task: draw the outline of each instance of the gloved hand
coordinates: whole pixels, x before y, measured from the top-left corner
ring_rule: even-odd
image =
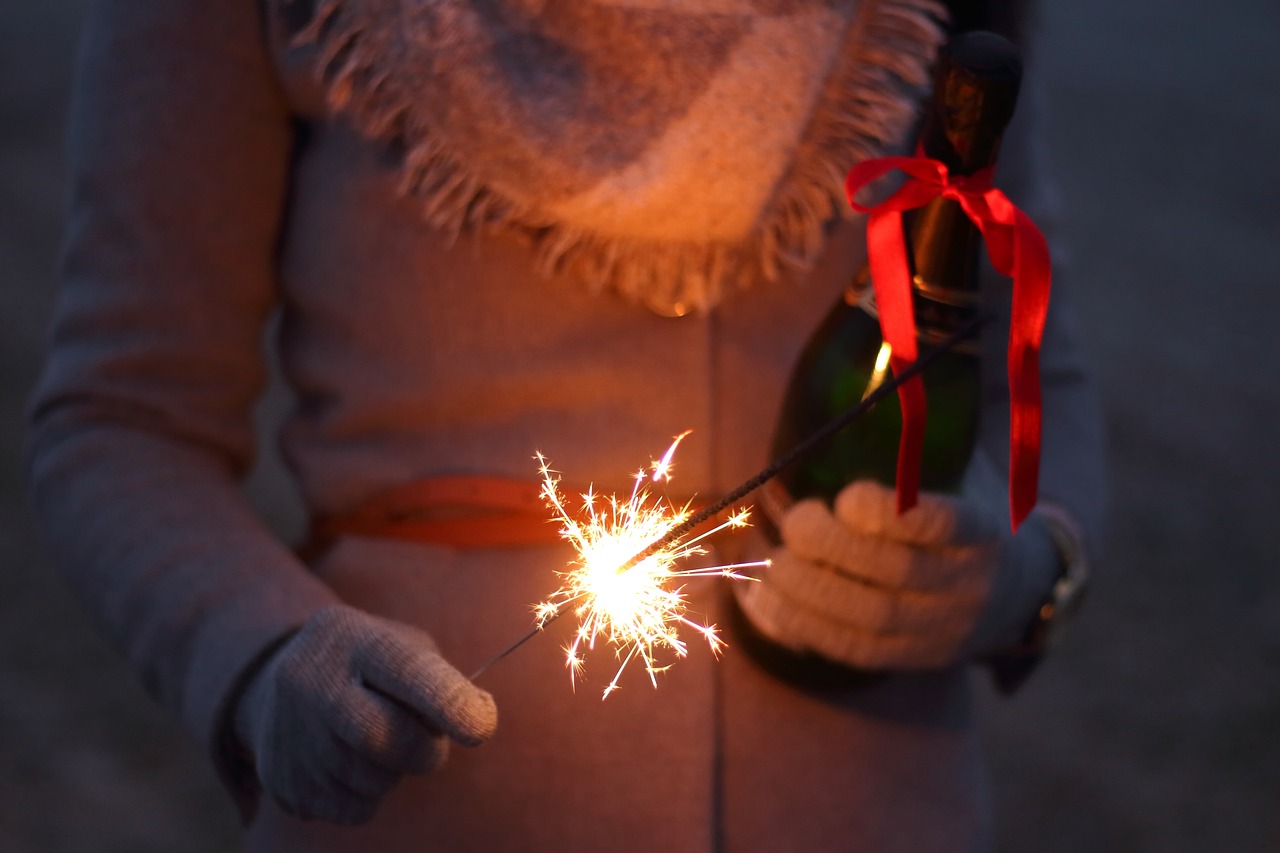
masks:
[[[894,490],[871,481],[855,481],[840,492],[831,511],[821,500],[804,500],[791,507],[780,524],[784,545],[776,550],[758,583],[733,585],[744,613],[760,633],[791,651],[810,652],[856,668],[912,670],[938,668],[1017,645],[1059,575],[1059,556],[1044,519],[1033,512],[1014,535],[1010,533],[1002,479],[976,462],[963,497],[921,493],[918,505],[900,517],[896,511]]]
[[[415,628],[340,605],[319,611],[287,642],[275,652],[248,685],[235,709],[235,734],[252,755],[262,787],[288,814],[346,824],[362,823],[371,819],[380,802],[403,774],[431,772],[445,760],[449,738],[469,747],[480,744],[493,734],[497,718],[494,700],[441,658],[431,637]]]

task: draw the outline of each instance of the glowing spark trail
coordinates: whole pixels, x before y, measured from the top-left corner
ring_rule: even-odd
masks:
[[[629,498],[599,496],[591,490],[582,495],[582,512],[572,513],[559,489],[559,477],[538,453],[544,499],[562,525],[561,532],[578,554],[562,574],[563,585],[536,609],[536,629],[540,629],[571,606],[580,624],[565,652],[572,679],[584,668],[583,654],[601,641],[613,647],[621,664],[603,695],[616,690],[622,673],[632,661],[640,661],[656,688],[656,675],[670,666],[659,661],[664,650],[678,658],[687,655],[687,646],[678,633],[682,627],[699,633],[715,653],[724,647],[714,628],[689,618],[681,580],[702,577],[722,577],[752,581],[736,570],[767,565],[767,561],[682,569],[685,560],[707,553],[702,542],[722,530],[747,526],[748,510],[736,511],[720,524],[691,538],[680,538],[655,549],[650,548],[694,515],[690,503],[678,508],[651,492],[648,484],[670,481],[673,452],[688,431],[677,438],[661,459],[653,462],[650,469],[637,472]]]

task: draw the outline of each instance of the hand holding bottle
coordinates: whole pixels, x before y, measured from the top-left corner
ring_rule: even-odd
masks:
[[[876,670],[914,670],[944,667],[1016,645],[1059,575],[1059,555],[1045,521],[1034,512],[1014,535],[1009,530],[1003,480],[982,454],[975,456],[961,496],[922,493],[918,506],[899,516],[893,488],[868,480],[855,481],[839,492],[832,509],[816,498],[798,502],[782,517],[782,546],[776,549],[760,583],[739,585],[736,589],[743,612],[759,632],[779,645],[799,653],[811,653],[854,668]]]
[[[491,737],[498,721],[494,701],[440,657],[431,638],[415,628],[340,605],[317,612],[256,674],[236,707],[235,726],[238,739],[251,752],[262,787],[286,811],[297,816],[354,825],[371,819],[380,802],[403,774],[431,772],[445,761],[449,739],[472,747]]]

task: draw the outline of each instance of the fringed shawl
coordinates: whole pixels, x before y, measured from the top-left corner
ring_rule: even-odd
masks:
[[[666,314],[709,309],[728,290],[814,263],[833,218],[851,215],[841,187],[850,165],[899,147],[911,125],[941,34],[942,8],[930,0],[316,0],[313,17],[294,41],[316,48],[328,106],[373,138],[398,140],[404,150],[403,191],[420,200],[428,223],[451,234],[490,229],[513,229],[534,241],[543,271],[563,270],[601,289],[613,289]]]

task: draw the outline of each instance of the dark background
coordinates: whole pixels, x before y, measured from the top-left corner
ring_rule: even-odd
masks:
[[[1280,851],[1280,574],[1277,570],[1280,369],[1272,344],[1280,317],[1280,100],[1280,3],[1270,0],[1207,3],[1184,0],[1060,0],[1045,4],[1040,70],[1050,97],[1052,153],[1067,211],[1068,265],[1108,414],[1113,481],[1110,545],[1085,614],[1065,645],[1013,702],[982,695],[1004,851]],[[48,567],[33,534],[21,492],[21,406],[37,371],[53,291],[52,276],[64,194],[60,141],[66,114],[71,59],[85,4],[79,0],[0,0],[0,849],[10,851],[219,851],[235,849],[238,833],[233,812],[197,751],[150,701]],[[256,480],[259,500],[280,490],[275,468]]]

